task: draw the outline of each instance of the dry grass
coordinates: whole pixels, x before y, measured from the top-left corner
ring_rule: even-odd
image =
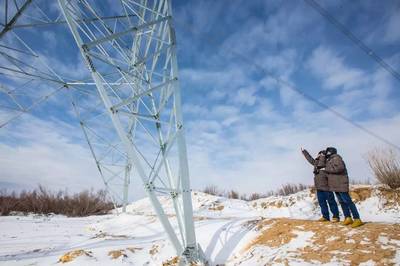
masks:
[[[179,257],[175,256],[177,257],[174,257],[168,260],[163,262],[162,265],[163,266],[177,266],[179,263]]]
[[[77,257],[81,256],[85,256],[92,257],[92,255],[90,251],[86,251],[79,249],[80,250],[76,250],[68,252],[63,255],[59,258],[59,262],[64,263],[70,262],[77,258]]]
[[[209,185],[207,186],[203,189],[203,191],[204,193],[216,196],[218,196],[222,193],[221,192],[218,188],[217,186],[213,185]]]
[[[357,188],[352,188],[349,193],[353,201],[356,203],[363,201],[371,197],[373,191],[372,190],[370,187],[361,187]]]
[[[382,184],[387,186],[392,189],[400,188],[400,162],[398,154],[393,150],[382,150],[376,149],[368,153],[368,162],[372,170],[377,181]]]
[[[290,183],[283,185],[278,191],[276,194],[276,195],[281,196],[285,196],[297,193],[298,192],[302,191],[311,187],[303,184],[291,184]]]
[[[271,196],[285,196],[299,192],[311,187],[303,184],[288,184],[284,185],[279,189],[275,191],[268,191],[265,193],[254,193],[247,195],[244,193],[240,193],[234,190],[231,190],[227,192],[218,188],[216,185],[209,185],[204,188],[203,192],[211,195],[224,197],[234,199],[239,199],[249,201],[257,200],[257,199],[270,197]]]
[[[232,190],[228,192],[228,198],[233,199],[239,199],[240,196],[238,192],[233,190]]]
[[[259,193],[254,193],[250,194],[250,195],[248,199],[250,201],[256,200],[261,198],[263,196]]]
[[[126,259],[127,256],[124,250],[113,250],[108,252],[108,256],[109,256],[113,259],[117,259],[122,256],[123,257],[125,257]]]
[[[24,191],[17,195],[17,193],[8,193],[5,191],[0,191],[0,215],[8,215],[12,212],[34,213],[43,214],[48,214],[52,213],[57,214],[61,214],[69,216],[83,216],[105,214],[115,207],[114,206],[111,201],[108,200],[106,192],[102,190],[96,192],[92,191],[84,191],[71,196],[66,192],[60,191],[55,193],[50,191],[42,186],[39,186],[38,188],[32,191]]]
[[[160,247],[157,245],[155,244],[154,243],[149,251],[149,254],[153,256],[157,254],[158,252],[159,254]]]
[[[334,263],[349,265],[358,265],[363,262],[372,261],[377,265],[393,265],[392,261],[396,255],[396,250],[400,249],[400,224],[392,224],[368,223],[359,228],[355,229],[337,224],[327,223],[322,223],[317,221],[297,220],[284,218],[274,219],[260,221],[257,228],[261,231],[259,235],[244,251],[249,252],[256,246],[268,246],[272,248],[282,248],[297,237],[296,231],[309,232],[314,233],[310,240],[303,244],[305,245],[289,252],[285,256],[287,259],[302,260],[309,262],[322,264],[331,262],[335,259],[339,260]],[[280,263],[281,258],[275,260],[270,262],[272,266],[275,263]]]

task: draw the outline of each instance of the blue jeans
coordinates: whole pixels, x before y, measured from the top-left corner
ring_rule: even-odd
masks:
[[[347,217],[351,217],[352,215],[354,219],[360,219],[359,213],[348,192],[335,192],[337,198],[342,208],[344,216]]]
[[[317,196],[318,202],[320,206],[322,215],[325,219],[330,220],[328,205],[329,204],[330,211],[332,212],[333,216],[333,218],[339,218],[339,213],[338,206],[335,200],[333,192],[327,191],[317,190]]]

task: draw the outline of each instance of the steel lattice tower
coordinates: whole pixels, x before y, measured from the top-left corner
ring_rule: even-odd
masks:
[[[55,19],[49,18],[33,0],[16,3],[13,10],[8,10],[8,0],[4,0],[6,8],[5,23],[1,31],[0,41],[4,40],[3,35],[13,36],[21,42],[20,47],[14,51],[11,45],[14,41],[4,42],[3,48],[13,52],[10,59],[16,67],[12,68],[0,65],[1,69],[13,80],[27,78],[37,83],[45,82],[56,88],[51,94],[45,94],[23,106],[13,94],[14,90],[1,88],[8,98],[4,98],[8,105],[15,107],[16,113],[11,119],[19,116],[60,90],[68,90],[76,114],[103,181],[114,201],[122,203],[125,210],[130,188],[129,184],[132,174],[140,178],[157,215],[178,255],[183,258],[182,262],[204,261],[204,255],[196,242],[185,137],[181,106],[181,99],[176,51],[176,41],[170,0],[125,0],[115,1],[115,5],[101,3],[94,0],[57,0],[62,13]],[[67,25],[71,32],[82,57],[90,73],[90,79],[75,80],[61,75],[49,65],[24,41],[13,31],[17,28],[36,27],[46,25]],[[177,227],[173,226],[160,201],[160,196],[167,196],[173,203]],[[24,12],[29,12],[29,7],[38,9],[34,13],[37,18],[30,23],[18,24],[18,20]],[[24,63],[21,55],[27,53],[34,56],[39,63]],[[7,125],[1,121],[0,127]],[[7,81],[1,84],[12,84]],[[12,19],[8,18],[12,12]]]

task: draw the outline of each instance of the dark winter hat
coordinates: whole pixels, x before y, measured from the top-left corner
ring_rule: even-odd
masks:
[[[327,147],[326,150],[326,154],[332,155],[333,154],[337,154],[337,149],[333,147]]]

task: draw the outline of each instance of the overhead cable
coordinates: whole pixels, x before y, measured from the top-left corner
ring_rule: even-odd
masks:
[[[340,22],[325,9],[319,4],[314,0],[304,0],[307,4],[315,10],[329,22],[333,25],[354,43],[358,47],[381,66],[385,70],[389,73],[396,79],[400,82],[400,73],[392,67],[375,52],[370,48],[360,39],[348,29],[345,25]]]
[[[353,121],[348,117],[340,112],[331,107],[308,94],[299,88],[293,85],[289,82],[279,77],[275,74],[269,71],[262,66],[258,64],[252,59],[249,58],[241,53],[237,52],[232,49],[227,48],[223,51],[227,51],[240,59],[249,65],[256,67],[257,69],[273,79],[278,83],[284,84],[286,87],[295,92],[304,98],[314,103],[322,108],[327,110],[336,116],[369,135],[396,149],[400,151],[400,146],[390,141],[371,130],[364,126],[358,123]],[[215,44],[219,44],[217,39],[208,37],[204,35],[199,31],[195,29],[190,25],[186,23],[182,23],[181,21],[176,21],[185,28],[193,33],[198,33],[201,38],[207,41]]]

